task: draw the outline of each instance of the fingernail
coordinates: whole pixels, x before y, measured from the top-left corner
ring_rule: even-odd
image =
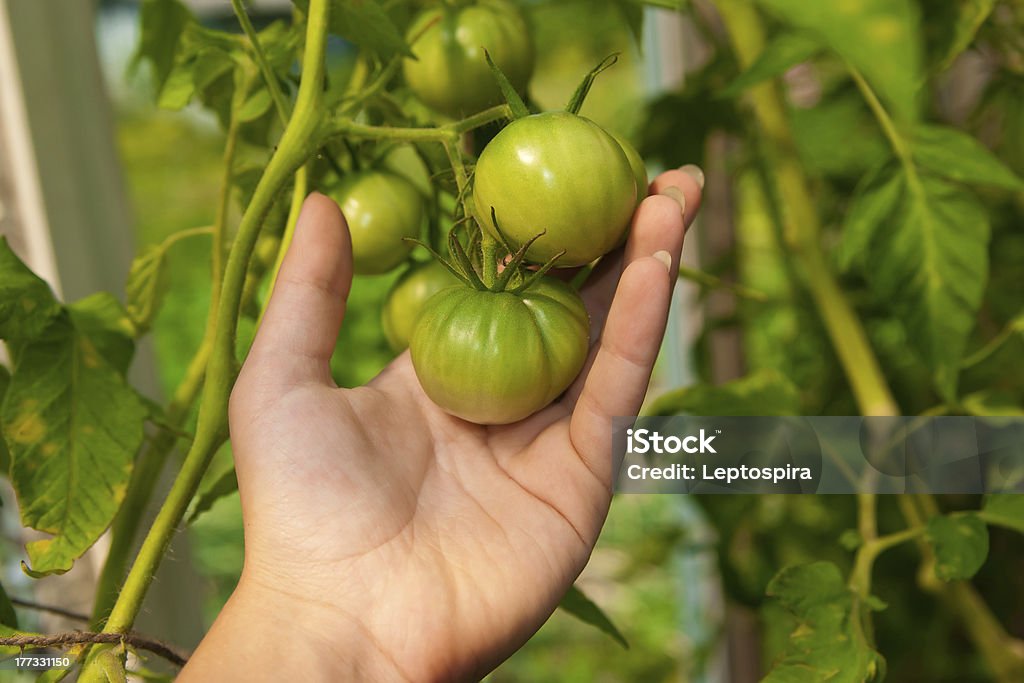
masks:
[[[653,254],[653,257],[664,264],[667,271],[671,272],[671,265],[672,261],[671,256],[667,251],[663,250],[659,250]]]
[[[670,186],[662,190],[660,194],[667,196],[675,200],[680,205],[680,209],[685,217],[686,203],[686,199],[682,190],[676,186]]]
[[[681,167],[680,170],[693,178],[697,183],[702,190],[705,185],[705,173],[697,166],[692,164],[688,164]]]

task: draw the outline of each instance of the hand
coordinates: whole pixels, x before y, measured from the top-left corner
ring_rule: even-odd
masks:
[[[604,259],[582,291],[592,322],[592,349],[586,368],[562,398],[522,423],[486,428],[446,415],[423,394],[406,352],[366,386],[346,391],[333,384],[328,364],[345,311],[352,274],[349,234],[336,204],[320,194],[308,197],[262,324],[231,396],[230,425],[245,527],[245,565],[238,588],[182,674],[181,680],[278,680],[286,673],[298,680],[477,680],[519,647],[542,625],[587,562],[609,508],[612,488],[611,418],[639,411],[663,334],[685,232],[700,203],[700,185],[692,174],[672,170],[654,179],[651,195],[637,209],[627,246]]]

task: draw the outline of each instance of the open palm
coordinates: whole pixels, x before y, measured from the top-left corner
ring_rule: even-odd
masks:
[[[608,511],[612,487],[611,417],[638,411],[662,337],[685,228],[699,204],[699,185],[690,175],[674,170],[654,180],[654,193],[638,209],[625,253],[607,258],[582,291],[592,322],[593,349],[584,372],[560,400],[526,420],[507,426],[483,427],[449,416],[434,405],[421,389],[406,352],[366,386],[351,390],[338,389],[331,380],[328,364],[342,319],[351,278],[351,252],[342,216],[331,200],[315,194],[307,201],[263,323],[231,398],[231,431],[245,524],[245,568],[240,586],[270,602],[299,605],[316,625],[314,630],[328,644],[334,632],[361,642],[359,675],[384,679],[443,680],[479,678],[522,644],[543,623],[586,562]]]

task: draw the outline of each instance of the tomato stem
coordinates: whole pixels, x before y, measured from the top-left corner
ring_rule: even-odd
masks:
[[[236,238],[227,260],[217,309],[213,346],[204,384],[195,438],[173,485],[140,549],[104,629],[107,633],[124,633],[130,629],[167,547],[190,502],[215,451],[226,437],[227,405],[235,374],[235,340],[242,296],[246,285],[248,266],[263,222],[281,188],[317,147],[322,105],[326,39],[330,0],[310,0],[307,22],[307,38],[303,60],[305,68],[294,111],[241,220]],[[80,679],[84,683],[101,683],[106,677],[98,660],[106,650],[93,649],[85,663]]]

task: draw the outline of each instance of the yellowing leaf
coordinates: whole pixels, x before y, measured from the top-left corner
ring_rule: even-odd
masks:
[[[124,497],[135,453],[143,438],[142,424],[146,411],[136,393],[126,384],[123,374],[109,363],[101,347],[66,318],[52,325],[45,338],[23,346],[0,410],[4,436],[10,448],[12,484],[16,492],[23,524],[53,536],[27,544],[32,574],[61,573],[70,569],[73,563],[106,529]]]

